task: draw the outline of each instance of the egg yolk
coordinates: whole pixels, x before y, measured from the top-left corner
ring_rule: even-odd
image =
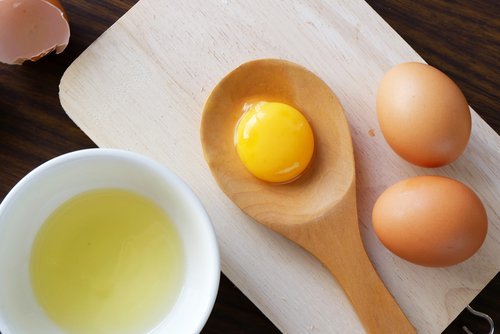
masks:
[[[258,102],[245,105],[245,112],[238,122],[235,133],[235,144],[237,152],[242,162],[249,172],[259,179],[270,182],[286,182],[295,179],[306,169],[312,157],[314,149],[314,138],[312,130],[306,118],[296,109],[284,103],[270,102]]]

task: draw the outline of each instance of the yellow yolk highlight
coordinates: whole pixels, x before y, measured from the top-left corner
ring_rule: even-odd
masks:
[[[280,183],[290,181],[298,177],[307,167],[312,157],[314,149],[314,138],[312,130],[306,118],[296,109],[284,103],[272,102],[259,102],[245,106],[246,111],[240,119],[236,128],[235,139],[236,150],[242,162],[248,171],[261,180]]]

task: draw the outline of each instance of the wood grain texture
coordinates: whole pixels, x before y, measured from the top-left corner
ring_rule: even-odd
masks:
[[[500,228],[494,203],[500,192],[499,184],[495,184],[495,169],[499,162],[499,137],[473,112],[473,135],[466,153],[453,165],[433,170],[432,173],[450,176],[472,186],[481,196],[490,217],[490,232],[482,248],[473,259],[454,267],[430,270],[410,265],[385,250],[374,236],[370,222],[371,207],[376,197],[388,186],[403,178],[430,172],[407,164],[399,159],[390,151],[380,135],[367,134],[376,126],[373,104],[377,84],[387,69],[401,61],[422,60],[363,2],[268,3],[263,1],[250,4],[241,2],[165,3],[154,0],[142,0],[74,62],[62,78],[60,96],[63,105],[72,118],[99,145],[125,148],[153,156],[185,179],[200,197],[212,218],[220,241],[223,271],[264,311],[283,332],[291,333],[339,331],[363,332],[346,298],[325,270],[298,248],[259,227],[223,196],[210,177],[200,151],[198,126],[203,103],[213,86],[229,71],[246,60],[269,57],[290,59],[317,72],[336,93],[344,107],[352,130],[357,170],[358,208],[363,241],[378,272],[411,321],[419,331],[432,333],[443,330],[476,293],[494,276],[500,266],[498,258]],[[284,257],[293,258],[286,267],[280,265]],[[300,308],[305,303],[322,311],[314,313],[314,308]],[[300,285],[305,289],[297,292],[290,288]],[[275,296],[285,296],[289,301],[284,302]]]
[[[469,103],[494,130],[499,134],[500,114],[497,103],[500,99],[500,70],[498,56],[500,52],[500,7],[496,1],[471,1],[465,0],[443,1],[420,1],[416,3],[410,0],[390,0],[386,1],[369,0],[367,1],[429,64],[436,66],[452,78],[462,89]]]
[[[60,76],[69,64],[108,27],[113,23],[134,4],[135,0],[85,1],[67,0],[62,2],[70,18],[72,33],[70,44],[64,53],[58,56],[50,56],[34,64],[11,67],[0,64],[0,161],[0,198],[4,196],[21,177],[41,163],[57,155],[78,149],[96,146],[66,115],[60,106],[57,95]],[[378,0],[368,0],[370,4],[428,62],[443,70],[461,86],[471,105],[490,125],[496,132],[500,132],[499,105],[499,71],[498,56],[500,49],[499,8],[496,0],[482,1],[459,1],[447,2],[431,0],[422,1]],[[223,276],[215,308],[205,328],[204,333],[280,333],[243,295],[227,278]],[[500,276],[497,275],[472,303],[475,308],[491,315],[496,322],[500,324]],[[461,325],[466,324],[473,332],[487,333],[487,323],[464,310],[457,319],[444,331],[448,334],[462,332]]]

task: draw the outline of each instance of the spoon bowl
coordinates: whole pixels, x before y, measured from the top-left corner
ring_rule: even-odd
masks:
[[[239,67],[219,83],[206,103],[202,121],[201,134],[205,157],[218,183],[226,194],[245,212],[257,220],[266,224],[297,223],[320,217],[341,199],[354,181],[354,164],[352,146],[348,125],[339,102],[328,86],[317,77],[303,68],[286,61],[270,60],[251,61]],[[315,133],[315,154],[306,173],[293,182],[278,185],[259,180],[251,175],[241,163],[235,149],[233,138],[236,125],[243,112],[243,104],[256,99],[287,103],[301,111],[308,120]]]
[[[298,65],[284,60],[264,59],[245,63],[223,78],[215,88],[206,102],[201,121],[201,139],[205,158],[217,183],[228,197],[249,216],[300,245],[319,259],[330,271],[345,291],[368,333],[416,333],[413,328],[378,276],[365,252],[361,238],[357,219],[355,185],[355,168],[352,143],[348,124],[341,105],[334,93],[318,76]],[[315,140],[314,156],[304,174],[294,181],[284,184],[267,183],[256,178],[247,171],[239,159],[234,144],[234,133],[236,125],[244,110],[243,105],[253,101],[283,102],[301,111],[313,129]]]

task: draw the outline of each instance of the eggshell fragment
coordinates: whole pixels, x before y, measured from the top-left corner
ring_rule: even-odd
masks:
[[[434,267],[450,266],[461,262],[472,256],[481,247],[487,232],[487,217],[485,209],[478,196],[467,186],[455,180],[446,177],[436,176],[418,176],[401,181],[390,187],[381,194],[374,205],[372,217],[375,232],[382,243],[392,252],[402,258],[419,265]]]
[[[69,41],[70,33],[70,29],[68,21],[62,5],[56,0],[2,0],[0,3],[0,62],[8,64],[21,64],[27,60],[36,61],[54,50],[59,55],[66,47]]]
[[[464,150],[469,140],[471,129],[471,117],[467,101],[460,89],[451,79],[442,72],[430,65],[414,62],[410,62],[397,65],[388,71],[382,80],[378,90],[376,105],[378,120],[384,137],[393,150],[400,156],[411,163],[424,167],[439,167],[450,163],[459,157]]]

